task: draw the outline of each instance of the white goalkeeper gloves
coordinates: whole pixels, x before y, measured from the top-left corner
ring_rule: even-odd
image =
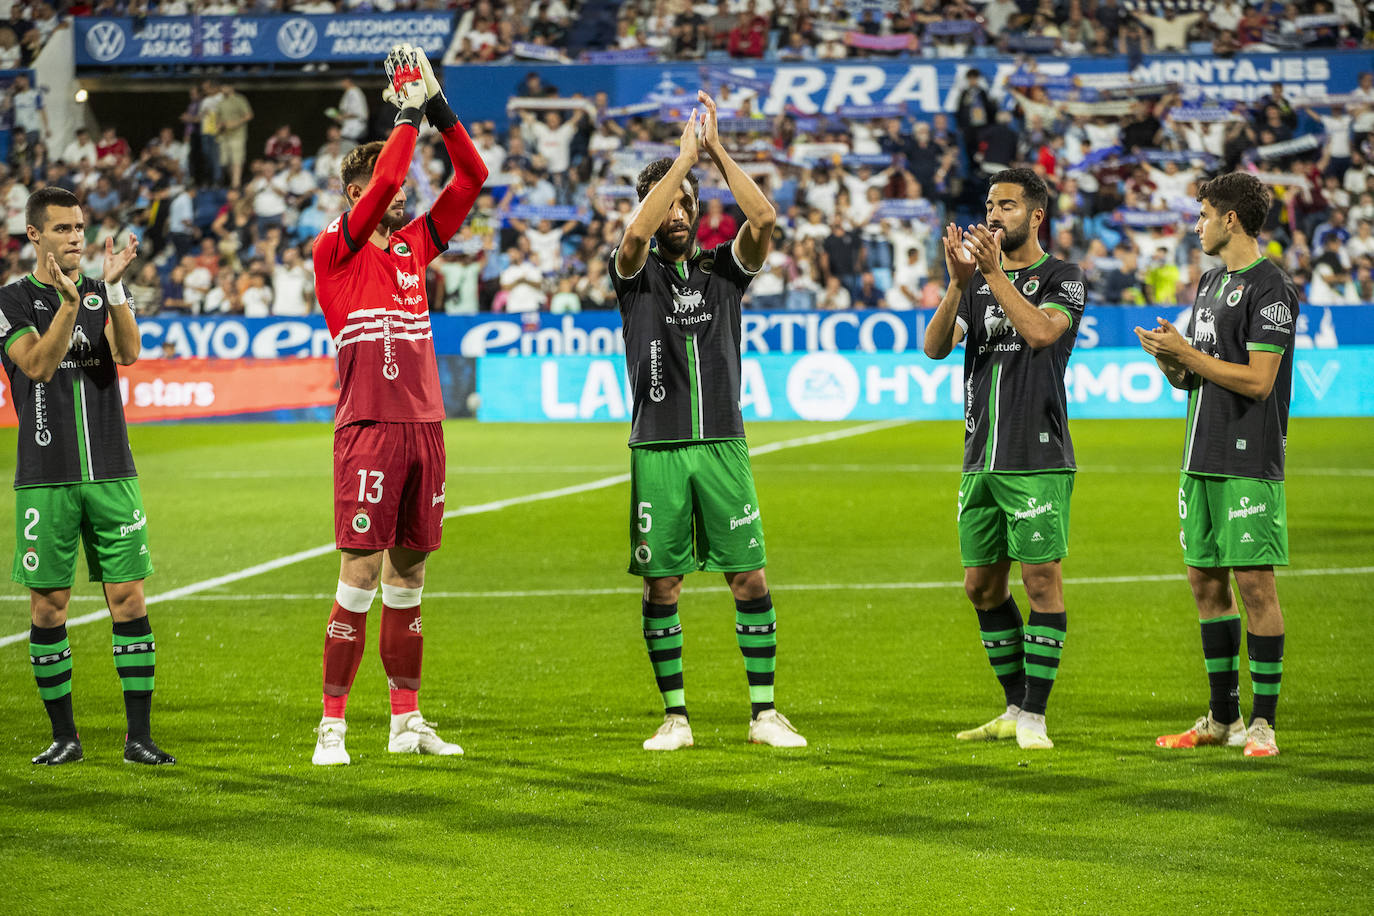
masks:
[[[440,83],[423,49],[409,44],[398,44],[391,49],[385,64],[390,84],[383,94],[385,100],[401,109],[401,116],[408,121],[412,118],[406,115],[406,109],[423,107],[431,125],[442,131],[450,128],[457,123],[457,119],[447,102]],[[419,101],[404,101],[401,90],[402,86],[413,93],[416,85],[422,85],[423,99]],[[403,77],[407,81],[398,86],[399,77]]]
[[[384,61],[384,67],[389,83],[383,94],[383,99],[399,109],[396,123],[407,122],[416,126],[430,97],[424,72],[430,69],[423,51],[404,43],[393,47]]]

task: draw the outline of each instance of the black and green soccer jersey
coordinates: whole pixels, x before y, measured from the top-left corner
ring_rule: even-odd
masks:
[[[1287,428],[1292,384],[1294,331],[1299,311],[1299,294],[1287,273],[1262,257],[1234,274],[1218,268],[1203,274],[1185,335],[1199,351],[1227,362],[1248,365],[1250,351],[1266,351],[1283,354],[1271,394],[1260,402],[1203,379],[1190,392],[1182,469],[1192,473],[1273,480],[1283,480]]]
[[[1029,472],[1076,467],[1068,425],[1064,376],[1084,311],[1084,277],[1079,266],[1045,255],[1028,267],[1006,273],[1031,306],[1059,310],[1069,317],[1070,327],[1052,344],[1039,350],[1032,349],[1006,316],[980,270],[975,272],[959,302],[956,319],[965,332],[965,441],[964,472]]]
[[[739,405],[741,381],[741,297],[754,276],[737,261],[731,239],[706,252],[700,249],[684,262],[667,261],[652,249],[639,273],[623,279],[614,266],[618,249],[610,254],[610,272],[622,317],[629,384],[633,395],[633,418],[630,445],[744,438],[744,427]]]
[[[10,347],[26,333],[47,333],[60,305],[58,290],[29,276],[0,289],[0,342],[3,346],[3,366],[8,375],[19,424],[18,449],[15,487],[54,485],[135,477],[136,472],[127,437],[120,386],[112,351],[104,331],[107,321],[106,284],[82,275],[77,283],[80,304],[69,348],[52,379],[44,384],[30,379],[9,358]]]

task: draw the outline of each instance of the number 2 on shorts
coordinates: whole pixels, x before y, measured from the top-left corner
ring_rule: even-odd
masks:
[[[26,540],[35,541],[39,539],[38,536],[32,533],[34,528],[40,520],[40,514],[38,509],[30,506],[25,512],[25,518],[30,519],[24,530],[24,536]]]
[[[384,476],[383,472],[361,469],[357,472],[360,479],[358,502],[369,502],[375,504],[381,502],[383,495],[383,482]],[[369,475],[373,478],[370,489],[368,483]]]

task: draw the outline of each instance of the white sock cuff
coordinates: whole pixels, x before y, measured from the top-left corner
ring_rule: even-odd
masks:
[[[408,609],[420,606],[423,587],[411,588],[390,585],[383,582],[381,586],[384,606],[393,609]]]
[[[339,580],[336,592],[335,600],[343,608],[353,613],[363,614],[367,613],[377,593],[375,588],[369,590],[350,586]]]

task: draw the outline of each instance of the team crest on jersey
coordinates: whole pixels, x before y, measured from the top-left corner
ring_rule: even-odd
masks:
[[[652,558],[652,552],[648,544],[642,542],[635,548],[634,555],[636,561],[642,564],[648,564]]]
[[[1228,307],[1234,307],[1240,302],[1244,287],[1242,286],[1236,289],[1229,294],[1226,299],[1226,303]]]
[[[353,518],[351,523],[354,531],[362,535],[371,529],[371,521],[365,509],[359,509]]]
[[[401,256],[408,256],[412,253],[409,247],[404,241],[398,241],[393,248],[394,253]]]
[[[40,563],[40,559],[37,553],[33,548],[29,548],[27,552],[24,554],[22,562],[25,569],[30,572],[35,572],[38,568]]]
[[[699,269],[704,273],[708,274],[712,273],[714,266],[714,259],[709,257],[701,260],[698,265]]]
[[[1024,295],[1029,296],[1033,295],[1038,291],[1040,284],[1038,276],[1032,276],[1024,285],[1022,291]]]
[[[83,306],[90,310],[98,310],[103,306],[104,302],[101,296],[97,294],[91,294],[83,298]]]

